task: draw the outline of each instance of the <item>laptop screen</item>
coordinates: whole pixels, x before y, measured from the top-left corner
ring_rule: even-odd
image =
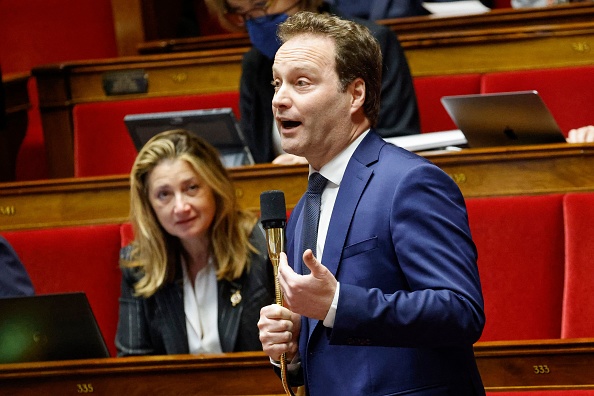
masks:
[[[468,146],[472,148],[483,147],[554,143],[565,142],[565,137],[537,91],[518,91],[501,93],[447,96],[441,98],[442,103],[450,116],[467,139]]]
[[[185,129],[203,138],[220,152],[222,162],[227,167],[247,165],[253,165],[254,161],[250,151],[246,144],[236,119],[231,108],[206,109],[183,111],[150,113],[125,115],[124,120],[125,124],[137,150],[141,149],[152,137],[161,132],[173,129]]]
[[[77,293],[52,294],[6,298],[0,298],[0,363],[12,363],[80,359],[109,357],[110,355],[85,294],[80,292]]]

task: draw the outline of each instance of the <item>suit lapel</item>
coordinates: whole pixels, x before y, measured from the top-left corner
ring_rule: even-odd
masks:
[[[233,352],[237,339],[242,310],[245,304],[239,304],[233,307],[232,296],[239,290],[241,296],[242,286],[241,282],[244,278],[242,277],[239,281],[233,282],[222,280],[218,282],[218,308],[219,312],[218,319],[219,338],[223,352]]]
[[[370,165],[376,162],[379,156],[379,151],[385,143],[381,138],[372,132],[370,132],[355,151],[348,164],[341,183],[331,217],[323,253],[322,262],[336,278],[346,240],[355,211],[365,188],[373,174],[373,170]],[[310,337],[320,321],[309,318],[308,328]]]
[[[370,131],[355,151],[348,164],[343,177],[341,183],[330,221],[327,235],[332,237],[326,239],[322,259],[322,263],[336,276],[347,236],[356,208],[365,189],[373,173],[373,169],[369,166],[378,160],[380,147],[386,142]]]
[[[334,208],[339,210],[333,210],[327,235],[332,237],[326,239],[322,260],[322,262],[336,278],[342,253],[353,216],[358,203],[368,181],[373,172],[358,162],[351,159],[341,183],[337,198],[335,203]],[[314,330],[321,321],[314,319],[308,318],[308,324],[309,336],[310,338]]]
[[[302,244],[301,238],[302,234],[303,218],[303,211],[304,199],[303,196],[292,211],[287,226],[287,244],[286,244],[289,263],[293,264],[293,268],[295,272],[302,274],[302,255],[300,251]]]
[[[359,163],[351,161],[348,166],[340,186],[336,201],[329,225],[328,234],[332,237],[326,239],[322,261],[323,264],[336,276],[343,249],[355,210],[366,185],[373,172]]]

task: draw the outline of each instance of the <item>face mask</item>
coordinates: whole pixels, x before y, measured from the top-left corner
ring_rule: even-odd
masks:
[[[288,18],[288,14],[282,13],[281,14],[269,15],[264,16],[247,20],[246,23],[247,30],[253,45],[266,56],[270,59],[273,59],[280,46],[276,33],[278,25],[283,22]]]

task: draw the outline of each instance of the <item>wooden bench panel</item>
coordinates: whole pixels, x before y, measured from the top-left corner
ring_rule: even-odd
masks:
[[[466,198],[478,197],[562,193],[572,191],[594,191],[594,144],[554,144],[543,146],[510,147],[494,149],[471,149],[439,155],[435,154],[425,156],[450,175],[457,183]],[[63,225],[97,224],[123,222],[127,220],[129,209],[129,187],[128,174],[96,177],[57,179],[32,182],[0,184],[0,230],[49,227]],[[303,165],[283,166],[268,164],[229,169],[240,204],[247,209],[259,211],[259,196],[262,191],[277,189],[284,190],[288,209],[292,209],[306,189],[308,167]]]

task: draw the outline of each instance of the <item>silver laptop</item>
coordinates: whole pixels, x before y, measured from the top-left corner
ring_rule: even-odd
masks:
[[[85,294],[81,292],[71,293],[39,295],[23,297],[0,298],[0,363],[12,363],[80,359],[100,358],[109,357],[109,352],[94,316]]]
[[[218,150],[224,166],[229,167],[248,165],[254,164],[254,159],[246,143],[237,121],[231,108],[219,108],[215,109],[206,109],[182,111],[136,114],[126,115],[123,119],[137,150],[141,149],[148,140],[158,133],[173,129],[185,129],[203,138]]]
[[[474,148],[483,147],[559,143],[567,141],[552,115],[537,92],[537,90],[499,93],[450,96],[441,97],[441,101],[450,116],[466,138],[468,146]]]

